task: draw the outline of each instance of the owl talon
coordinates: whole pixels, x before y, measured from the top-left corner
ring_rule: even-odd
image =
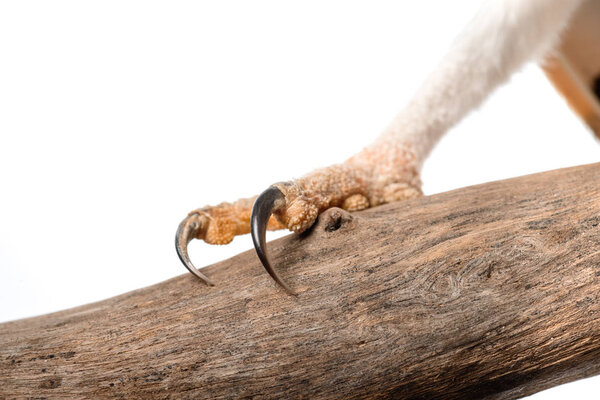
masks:
[[[266,242],[266,236],[267,226],[272,212],[283,206],[285,201],[284,195],[276,186],[272,186],[260,194],[253,205],[251,219],[251,234],[256,252],[263,265],[267,271],[276,282],[290,294],[295,294],[279,276],[272,267],[268,256]]]
[[[199,230],[202,228],[201,223],[197,214],[191,214],[182,221],[179,226],[176,233],[175,244],[178,257],[189,271],[204,282],[209,286],[214,286],[214,283],[197,269],[192,263],[188,255],[187,246],[191,240],[195,237]]]

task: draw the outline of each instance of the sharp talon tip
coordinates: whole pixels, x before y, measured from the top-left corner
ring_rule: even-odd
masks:
[[[266,234],[268,222],[273,211],[278,205],[277,203],[284,200],[284,195],[277,187],[271,186],[258,196],[253,206],[251,217],[251,234],[256,252],[262,264],[272,278],[284,289],[290,294],[296,295],[287,284],[283,281],[272,267],[268,257],[266,242]]]
[[[195,267],[192,263],[188,255],[187,246],[193,238],[195,232],[194,232],[197,227],[193,226],[196,222],[191,220],[194,215],[190,215],[181,222],[176,233],[175,244],[178,257],[186,268],[194,275],[210,286],[214,286],[215,284]]]

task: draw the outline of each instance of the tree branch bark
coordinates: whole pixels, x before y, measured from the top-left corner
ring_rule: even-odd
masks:
[[[314,228],[302,236],[291,235],[270,243],[271,257],[282,276],[300,295],[290,297],[268,277],[251,251],[206,268],[206,272],[219,284],[209,288],[189,274],[97,303],[34,318],[0,324],[0,398],[24,397],[223,398],[461,398],[511,399],[600,372],[600,163],[485,184],[376,208],[352,215],[335,208],[323,214]]]

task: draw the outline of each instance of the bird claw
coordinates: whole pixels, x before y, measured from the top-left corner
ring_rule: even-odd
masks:
[[[283,288],[290,294],[295,294],[283,280],[279,276],[273,268],[269,260],[266,243],[266,234],[268,222],[273,212],[283,206],[285,202],[284,194],[275,186],[271,186],[258,196],[252,208],[251,221],[251,234],[256,252],[262,264],[272,278]]]
[[[214,286],[214,283],[197,269],[192,263],[188,255],[187,246],[191,240],[195,237],[198,232],[202,227],[202,225],[198,214],[190,214],[180,224],[176,232],[175,243],[176,249],[178,256],[186,268],[194,275],[210,286]]]
[[[289,293],[294,294],[287,284],[282,280],[272,267],[268,257],[266,242],[266,232],[269,225],[269,221],[272,213],[282,208],[285,204],[285,197],[281,190],[275,186],[271,186],[257,197],[253,205],[250,220],[250,231],[254,244],[256,252],[263,265],[271,277]],[[205,235],[208,228],[210,216],[205,216],[196,212],[189,215],[181,222],[177,230],[175,241],[176,250],[179,257],[186,268],[194,275],[210,286],[214,286],[214,283],[197,269],[192,263],[188,255],[187,246],[192,239],[197,238],[201,238],[207,239]],[[215,219],[211,219],[214,224]]]

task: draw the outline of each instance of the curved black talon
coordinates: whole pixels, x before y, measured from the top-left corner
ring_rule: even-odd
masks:
[[[176,232],[175,243],[177,254],[179,258],[187,269],[194,275],[210,286],[214,286],[213,282],[203,274],[192,264],[187,251],[187,246],[194,236],[198,228],[199,230],[199,222],[193,219],[193,217],[197,218],[197,215],[192,214],[184,219],[180,224]]]
[[[251,234],[256,252],[264,267],[274,280],[290,294],[296,295],[279,276],[272,267],[267,254],[266,239],[266,232],[268,222],[273,210],[281,206],[284,199],[283,193],[276,186],[271,186],[258,196],[253,206],[251,217]]]

